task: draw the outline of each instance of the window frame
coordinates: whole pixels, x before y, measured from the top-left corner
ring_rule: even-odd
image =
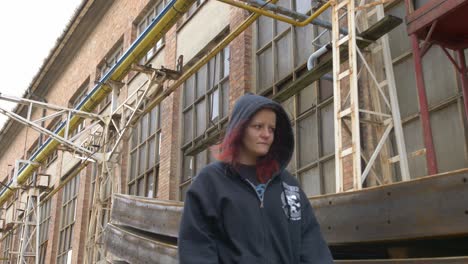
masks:
[[[159,0],[154,3],[145,13],[142,19],[135,24],[137,38],[141,36],[142,34],[148,27],[157,16],[163,11],[166,6],[167,2],[166,0]],[[164,48],[165,44],[165,36],[163,36],[144,56],[139,63],[143,65],[146,64],[154,57]],[[161,10],[158,9],[162,3]]]
[[[201,7],[205,6],[203,5],[209,1],[207,0],[196,0],[196,1],[189,9],[184,15],[182,19],[180,19],[177,23],[177,30],[179,30],[184,27],[185,24],[192,19],[201,8]]]
[[[69,101],[69,107],[73,109],[76,109],[83,100],[88,96],[89,80],[88,78],[83,84],[81,84]],[[82,120],[72,132],[71,130],[68,134],[68,138],[72,138],[73,137],[79,133],[84,129],[86,125],[86,121]],[[54,125],[55,126],[61,123],[59,121],[58,124]]]
[[[227,123],[228,119],[230,80],[230,68],[231,49],[228,45],[184,83],[182,95],[181,125],[182,129],[181,144],[182,159],[181,174],[179,188],[180,192],[179,199],[183,200],[185,191],[188,187],[200,169],[214,159],[205,147],[215,141],[223,130]],[[204,103],[204,117],[204,129],[203,133],[197,134],[197,107]],[[213,118],[212,99],[212,94],[218,93],[217,103],[218,109],[217,108],[218,115]],[[204,82],[198,83],[199,74],[204,75]],[[199,92],[198,85],[206,87],[203,91]],[[191,121],[188,129],[186,119]],[[189,130],[191,135],[185,134]],[[190,168],[188,174],[186,168]]]
[[[295,137],[295,151],[287,169],[298,180],[305,191],[303,184],[307,181],[303,177],[315,170],[314,176],[318,173],[319,186],[309,189],[319,193],[308,193],[308,195],[317,195],[327,193],[327,184],[334,180],[326,178],[329,172],[325,173],[326,165],[334,161],[334,153],[324,153],[325,135],[322,131],[325,124],[321,113],[333,105],[333,95],[328,90],[332,84],[326,84],[326,80],[320,80],[304,88],[281,103],[288,109],[287,104],[291,104],[289,113]],[[256,22],[254,31],[253,52],[255,59],[253,73],[257,76],[255,85],[257,93],[269,97],[273,97],[285,88],[290,83],[298,79],[307,71],[304,56],[308,52],[303,50],[305,54],[300,54],[298,50],[299,39],[301,30],[310,30],[306,37],[316,38],[324,28],[317,26],[308,26],[302,29],[267,18],[262,18],[265,20]],[[300,141],[303,137],[302,132],[315,137],[315,143],[313,154],[302,151]],[[287,70],[280,68],[279,47],[283,44],[287,45],[286,55],[288,66]],[[313,5],[296,7],[298,0],[290,0],[287,4],[294,10],[301,8],[303,13],[306,9],[309,15]],[[271,61],[271,67],[268,63],[263,70],[261,66],[260,61],[265,54],[271,56],[264,61]],[[266,82],[261,83],[261,72],[270,70],[271,79],[262,79]],[[310,96],[313,101],[310,105],[303,105],[304,101],[300,99],[305,96]],[[310,131],[299,128],[302,124],[310,127]],[[266,25],[267,31],[263,31],[262,25]],[[329,36],[320,37],[321,42]],[[263,37],[259,34],[264,34],[268,34]]]
[[[76,222],[77,210],[78,210],[77,205],[79,192],[80,180],[80,173],[72,178],[62,189],[62,199],[60,219],[59,238],[57,246],[57,255],[56,259],[58,264],[67,263],[68,256],[73,250],[73,242],[74,226]],[[73,212],[73,220],[71,217]]]
[[[266,96],[271,97],[277,94],[285,88],[289,84],[297,79],[307,72],[306,66],[307,60],[301,62],[301,58],[298,52],[298,44],[300,44],[298,37],[304,35],[298,31],[305,30],[311,30],[312,39],[317,37],[324,28],[319,26],[311,25],[304,27],[298,27],[265,17],[261,17],[265,21],[269,21],[271,35],[265,43],[259,44],[259,34],[266,31],[260,28],[260,20],[257,20],[254,27],[253,37],[254,41],[252,46],[255,64],[254,62],[253,72],[257,78],[255,78],[255,87],[257,93]],[[270,49],[271,57],[271,79],[271,84],[265,87],[260,82],[261,70],[259,60],[260,56]],[[280,70],[279,65],[285,64],[279,62],[278,50],[279,43],[289,34],[286,44],[290,45],[287,51],[287,56],[279,56],[282,58],[288,58],[289,72],[280,77]],[[305,7],[296,7],[297,3],[301,0],[288,0],[291,9],[303,8],[307,9],[306,14],[310,14],[312,10],[312,5]],[[327,38],[331,36],[331,32],[320,37],[320,40],[326,39],[320,44],[326,44]],[[327,10],[321,17],[328,15]],[[309,56],[314,51],[311,50]]]
[[[154,198],[158,198],[158,191],[160,164],[161,152],[162,131],[161,114],[161,105],[157,105],[149,112],[140,118],[137,124],[132,128],[132,132],[130,136],[128,156],[128,168],[126,182],[127,192],[129,195],[133,195]],[[143,165],[140,157],[142,149],[145,157],[144,156]],[[154,158],[154,161],[149,160],[152,154]],[[141,183],[143,190],[139,189]],[[146,127],[146,131],[141,129]],[[144,169],[140,169],[141,164],[143,168]],[[134,154],[134,162],[132,160]],[[150,153],[151,150],[155,153]]]
[[[58,157],[58,149],[54,149],[52,153],[51,154],[47,156],[45,163],[46,168],[48,168]],[[48,130],[54,133],[55,130],[60,126],[62,122],[60,117],[59,117],[55,119],[50,123]],[[46,138],[45,136],[44,142],[48,140],[49,139],[48,135]]]
[[[44,203],[40,209],[40,218],[39,243],[39,263],[41,264],[45,264],[45,260],[46,254],[49,238],[49,227],[51,216],[51,199],[50,199]]]
[[[122,56],[124,51],[123,41],[119,40],[115,46],[101,61],[98,65],[96,69],[96,82],[100,82],[103,77],[109,72],[111,68],[115,66]],[[98,113],[101,113],[111,103],[112,99],[112,92],[106,96],[103,101],[100,102],[96,108]]]
[[[12,248],[13,238],[14,236],[13,231],[9,231],[4,241],[2,241],[2,253],[3,259],[2,263],[7,264],[12,263],[9,261],[10,257],[10,251]]]

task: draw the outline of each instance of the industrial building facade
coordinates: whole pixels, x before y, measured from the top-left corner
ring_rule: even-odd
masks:
[[[146,111],[127,131],[118,147],[116,178],[111,188],[125,194],[168,200],[183,201],[185,193],[201,168],[213,160],[209,146],[217,142],[228,120],[229,111],[237,98],[248,91],[273,98],[307,72],[306,62],[313,52],[331,41],[331,32],[319,26],[296,27],[262,15],[256,22],[226,46],[160,103],[146,110],[151,98],[143,101],[141,109]],[[84,263],[92,250],[88,241],[100,242],[99,233],[90,232],[96,179],[104,169],[94,161],[76,173],[78,168],[87,157],[65,146],[61,146],[49,156],[27,183],[15,189],[15,195],[4,204],[1,211],[3,230],[0,243],[2,263],[32,263],[37,257],[40,263]],[[122,1],[85,0],[80,6],[33,81],[24,98],[73,109],[79,105],[92,89],[167,5],[166,0]],[[288,169],[298,180],[309,197],[335,193],[335,152],[333,110],[333,82],[324,78],[302,88],[281,103],[289,113],[295,133],[295,152]],[[467,167],[467,120],[464,111],[461,80],[455,68],[441,48],[432,45],[422,60],[435,155],[439,173]],[[140,64],[156,69],[189,69],[250,15],[247,11],[212,0],[197,0],[176,24],[140,59]],[[429,174],[426,163],[426,156],[411,45],[405,22],[389,33],[391,55],[411,178],[415,179]],[[10,119],[0,133],[0,179],[5,187],[13,178],[20,165],[16,160],[29,160],[49,136]],[[104,115],[149,81],[143,71],[128,72],[113,101],[111,93],[92,113]],[[317,2],[300,0],[280,0],[277,5],[305,14],[309,14]],[[364,183],[366,187],[401,181],[398,162],[388,160],[392,177],[385,179],[370,178]],[[406,16],[405,2],[397,0],[385,6],[385,13],[402,18]],[[77,142],[84,139],[83,131],[95,121],[85,118],[67,137]],[[110,216],[111,191],[100,191],[105,207],[99,223],[104,227]],[[62,121],[63,115],[42,120],[40,125],[52,131]],[[50,110],[35,110],[30,114],[33,121],[52,114]],[[362,134],[363,149],[375,143],[370,132]],[[37,231],[27,221],[40,222],[38,235],[32,243],[24,242]],[[26,215],[39,198],[42,207],[33,215]],[[18,106],[14,112],[26,117],[27,106]],[[329,10],[318,17],[326,22],[332,20]],[[390,156],[396,156],[396,146],[389,143]],[[428,1],[415,0],[415,10]],[[352,189],[352,183],[344,182],[345,191]],[[94,252],[95,259],[105,259],[102,254]],[[163,89],[175,81],[164,82]],[[363,104],[371,99],[362,99]]]

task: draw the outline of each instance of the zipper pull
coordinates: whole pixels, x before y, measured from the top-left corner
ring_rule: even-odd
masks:
[[[263,199],[260,204],[260,208],[263,208],[264,206]]]

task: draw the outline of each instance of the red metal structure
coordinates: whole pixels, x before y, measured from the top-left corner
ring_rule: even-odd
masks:
[[[411,40],[413,52],[413,58],[415,67],[416,79],[423,132],[428,174],[436,174],[438,171],[431,129],[427,99],[424,81],[422,65],[422,58],[432,45],[437,45],[441,47],[446,55],[456,68],[460,76],[462,86],[465,112],[465,118],[468,113],[468,85],[467,70],[464,52],[464,49],[468,48],[468,0],[430,0],[421,7],[414,10],[413,0],[405,0],[407,12],[407,30]],[[448,51],[448,49],[456,51],[458,58],[458,63]]]

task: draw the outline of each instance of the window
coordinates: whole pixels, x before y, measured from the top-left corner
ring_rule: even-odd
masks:
[[[27,160],[31,159],[34,154],[36,153],[39,148],[39,139],[37,139],[32,145],[27,152],[26,157]]]
[[[57,260],[57,264],[66,264],[71,263],[72,247],[73,235],[73,231],[76,218],[76,207],[79,185],[79,176],[76,176],[68,182],[64,187],[62,191],[62,205],[59,235],[58,253]]]
[[[117,64],[118,61],[123,54],[123,46],[121,43],[117,48],[113,49],[113,53],[112,51],[98,66],[96,79],[99,81],[108,73],[113,66]],[[112,93],[109,93],[107,97],[98,105],[97,110],[99,112],[101,112],[111,101],[112,97]]]
[[[296,141],[295,153],[287,169],[296,176],[305,192],[309,196],[335,192],[334,147],[334,134],[329,131],[334,131],[333,114],[333,92],[332,81],[321,80],[306,87],[297,94],[291,97],[282,103],[291,118]],[[260,17],[256,24],[255,39],[257,88],[258,94],[273,96],[289,83],[297,79],[304,71],[307,59],[314,50],[312,43],[315,37],[315,44],[320,46],[329,42],[330,36],[327,32],[320,36],[318,35],[326,29],[316,26],[310,25],[301,28],[297,28],[288,24],[265,17]],[[286,8],[296,10],[297,12],[311,14],[311,1],[291,0],[280,1],[280,5]],[[320,16],[323,20],[329,20],[329,10]]]
[[[54,161],[55,161],[58,156],[58,151],[59,150],[55,149],[54,150],[46,159],[46,163],[45,161],[46,166],[48,166]],[[48,128],[53,134],[61,124],[61,122],[60,118],[57,119],[52,121]],[[48,140],[49,136],[46,136],[44,142]],[[81,127],[81,124],[80,125]]]
[[[332,90],[332,82],[323,80],[318,83],[314,83],[304,88],[301,92],[282,103],[284,108],[286,109],[292,121],[294,134],[296,141],[296,148],[287,170],[296,176],[302,187],[305,193],[309,196],[335,192],[334,141],[333,105]]]
[[[26,158],[27,160],[31,160],[33,156],[39,149],[39,147],[42,145],[39,145],[39,139],[37,139],[30,148],[27,152]],[[37,171],[33,172],[33,177],[30,177],[26,180],[25,185],[27,186],[31,186],[33,185],[33,181],[37,176]],[[19,167],[26,166],[26,163],[20,163]]]
[[[2,242],[2,263],[5,264],[9,264],[14,262],[9,260],[11,258],[15,255],[10,254],[10,250],[12,246],[13,238],[13,231],[9,231],[11,232],[7,232],[6,236],[3,240]]]
[[[196,13],[207,0],[196,0],[184,16],[182,20],[181,18],[177,23],[177,27],[180,28]]]
[[[138,25],[137,28],[138,32],[138,36],[140,36],[157,16],[163,11],[165,5],[165,1],[163,0],[159,0],[155,5],[151,7],[147,13]],[[164,43],[164,37],[163,37],[155,44],[142,59],[139,64],[144,64],[148,62],[154,54],[156,54],[158,50],[162,48]]]
[[[102,165],[98,165],[97,163],[91,163],[91,185],[90,189],[89,210],[88,212],[89,214],[88,222],[90,226],[93,226],[94,230],[88,230],[88,234],[87,241],[94,241],[97,235],[97,243],[103,243],[102,231],[106,226],[109,221],[110,214],[111,196],[111,185],[109,180],[100,183],[105,187],[102,190],[103,192],[101,197],[102,199],[103,208],[100,209],[102,213],[101,214],[99,220],[93,219],[92,216],[93,207],[96,184],[96,180],[98,176],[102,170]],[[100,261],[104,259],[104,255],[99,251],[95,252],[94,247],[91,243],[90,245],[86,245],[87,257],[87,263],[95,263]],[[98,232],[95,230],[98,229]]]
[[[49,223],[51,216],[50,214],[51,210],[51,199],[48,200],[48,201],[44,203],[40,209],[40,220],[39,241],[39,263],[41,264],[45,264],[46,250],[47,250],[49,229]]]
[[[211,157],[206,149],[194,155],[187,155],[194,147],[210,140],[216,137],[216,132],[220,131],[227,120],[229,101],[230,48],[228,46],[213,58],[194,75],[185,82],[183,93],[183,109],[182,113],[183,127],[182,152],[184,153],[183,158],[183,169],[180,188],[183,201],[183,195],[190,184],[193,178],[200,169],[209,162]]]
[[[256,22],[255,38],[256,42],[254,46],[256,53],[255,55],[256,59],[257,92],[266,95],[275,94],[280,90],[288,83],[296,79],[305,72],[306,64],[308,58],[314,51],[314,45],[319,46],[327,44],[330,40],[330,33],[326,32],[322,35],[320,35],[325,29],[321,27],[310,25],[303,27],[295,27],[283,22],[262,16]],[[295,0],[280,1],[279,5],[288,9],[296,10],[297,12],[310,14],[312,8],[311,1]],[[330,21],[330,8],[318,18],[325,20]]]
[[[70,108],[76,109],[85,98],[86,98],[89,84],[89,80],[87,80],[80,86],[70,100],[69,103]],[[80,132],[85,128],[85,122],[83,119],[77,126],[74,130],[69,132],[68,138],[71,138],[76,135]],[[59,122],[58,122],[57,126],[61,123]]]
[[[196,1],[190,8],[186,14],[185,17],[188,18],[192,16],[206,0],[196,0]]]
[[[129,160],[130,168],[127,181],[128,193],[132,195],[151,197],[157,197],[157,193],[159,170],[161,139],[160,105],[158,105],[148,113],[141,117],[137,125],[133,128],[130,145]]]

